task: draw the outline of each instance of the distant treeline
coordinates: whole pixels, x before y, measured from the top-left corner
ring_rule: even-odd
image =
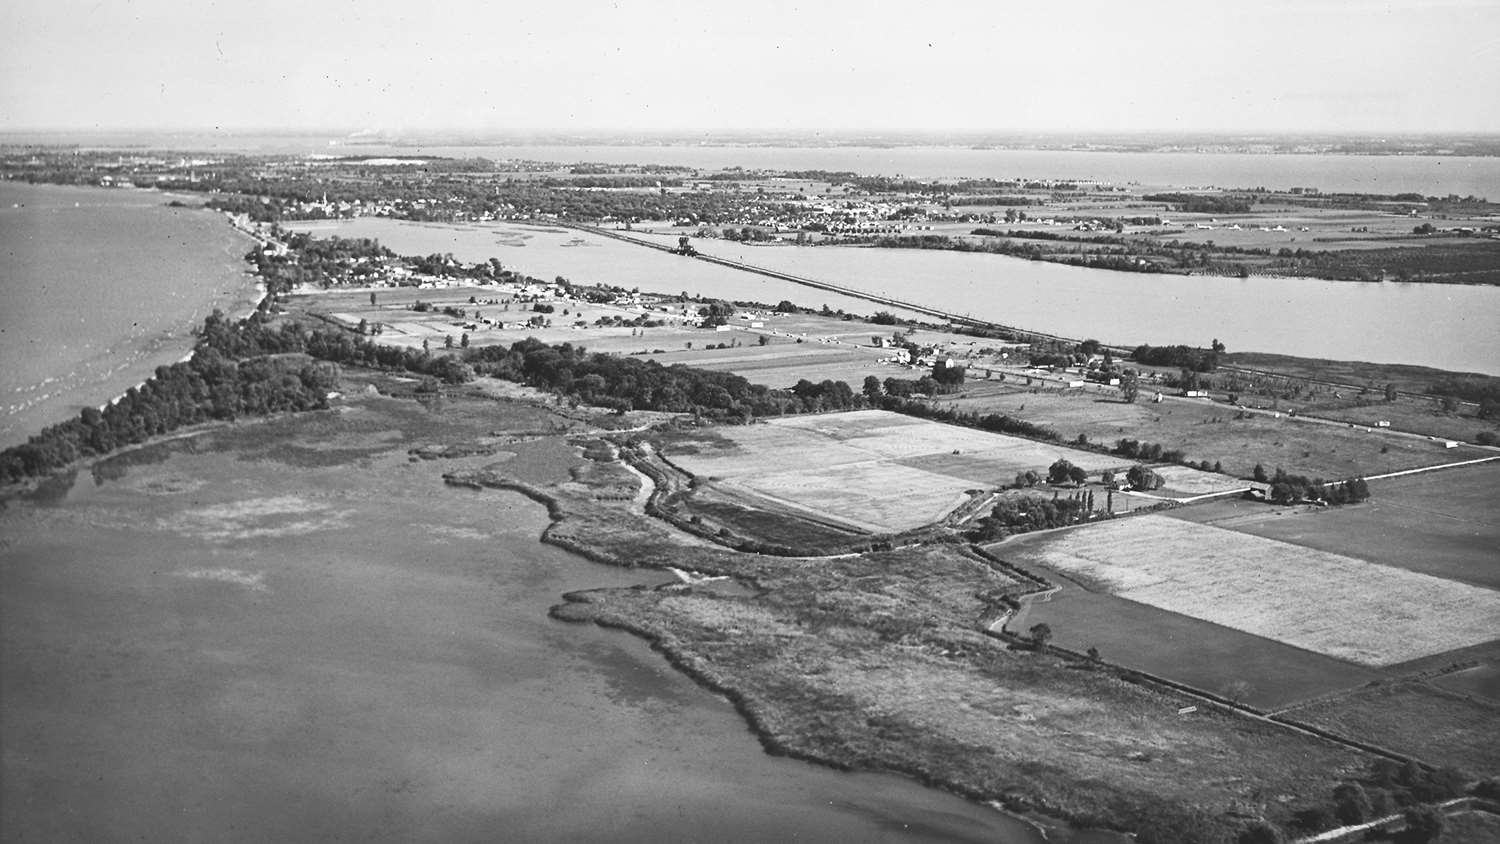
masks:
[[[1452,396],[1480,404],[1478,416],[1482,418],[1500,418],[1500,378],[1479,376],[1449,376],[1429,386],[1427,392],[1434,395]]]
[[[1106,245],[1094,250],[1086,250],[1081,246],[1069,252],[1046,251],[1036,243],[1018,243],[1008,240],[978,242],[954,238],[944,235],[920,235],[916,236],[885,236],[869,241],[874,246],[884,248],[930,249],[989,253],[1103,269],[1131,272],[1158,273],[1165,271],[1160,264],[1135,258],[1123,247]],[[1029,233],[1024,236],[1030,240],[1044,239]]]
[[[1209,194],[1192,194],[1177,192],[1169,192],[1143,195],[1143,201],[1165,203],[1170,204],[1176,211],[1195,213],[1240,214],[1249,213],[1252,206],[1250,201],[1240,197]]]
[[[1217,368],[1219,354],[1224,353],[1224,347],[1215,340],[1214,347],[1206,349],[1180,345],[1155,347],[1144,344],[1135,348],[1131,355],[1133,360],[1144,365],[1163,366],[1172,366],[1196,372],[1210,372]]]

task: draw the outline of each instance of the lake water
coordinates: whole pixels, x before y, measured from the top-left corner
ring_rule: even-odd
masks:
[[[81,476],[61,498],[0,508],[0,741],[6,749],[0,787],[0,827],[17,840],[320,841],[961,841],[1040,844],[1038,835],[1014,818],[895,776],[846,773],[766,754],[729,702],[697,686],[630,634],[549,620],[545,612],[567,590],[663,582],[663,574],[601,566],[536,541],[547,520],[544,508],[515,494],[446,487],[440,476],[460,463],[410,462],[406,449],[456,431],[478,436],[496,423],[489,407],[463,417],[431,415],[414,403],[367,397],[345,411],[244,426],[125,455],[94,479]],[[521,477],[567,476],[548,452],[563,445],[518,447]]]
[[[258,298],[242,257],[254,242],[233,230],[217,212],[166,207],[171,198],[158,192],[40,185],[0,181],[0,361],[0,447],[17,444],[44,426],[77,414],[83,407],[100,405],[149,377],[158,366],[179,360],[192,346],[191,331],[216,307],[231,313],[248,313]]]
[[[480,142],[463,145],[348,143],[346,137],[326,135],[213,133],[169,134],[122,134],[99,136],[0,133],[0,142],[80,144],[102,148],[147,148],[283,154],[403,155],[516,159],[565,163],[592,162],[678,165],[711,170],[736,166],[753,169],[852,171],[863,174],[918,178],[1079,179],[1120,185],[1254,187],[1274,188],[1313,187],[1326,191],[1476,195],[1500,201],[1500,157],[1327,155],[1170,152],[1155,153],[1078,150],[979,149],[962,146],[782,146],[721,143],[646,144],[487,144]]]
[[[1423,365],[1500,375],[1500,286],[1335,282],[1310,279],[1213,277],[1137,274],[1078,268],[995,255],[935,251],[831,247],[749,246],[725,241],[694,240],[703,252],[1027,329],[1124,345],[1181,343],[1204,346],[1217,337],[1233,351],[1259,351],[1323,358]],[[561,274],[576,282],[607,282],[649,290],[774,303],[782,299],[868,314],[882,306],[576,231],[505,223],[452,226],[363,218],[351,222],[296,224],[295,228],[324,235],[377,238],[399,253],[450,252],[466,262],[498,257],[505,265],[546,279]]]
[[[783,147],[674,145],[670,146],[530,146],[391,148],[386,153],[413,155],[473,156],[567,162],[596,162],[679,165],[709,169],[739,166],[751,169],[851,171],[856,173],[930,179],[978,178],[1084,180],[1119,185],[1175,186],[1288,189],[1294,187],[1315,187],[1326,192],[1405,193],[1474,195],[1500,200],[1500,157],[1295,155],[970,149],[961,147]],[[360,155],[363,147],[350,147],[342,152]]]

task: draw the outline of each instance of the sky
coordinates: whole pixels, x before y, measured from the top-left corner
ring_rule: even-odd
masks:
[[[5,0],[0,3],[0,130],[275,130],[342,131],[691,130],[1170,131],[1385,133],[1500,132],[1500,0],[1112,0],[983,0],[680,2],[674,0],[490,2],[361,0]]]

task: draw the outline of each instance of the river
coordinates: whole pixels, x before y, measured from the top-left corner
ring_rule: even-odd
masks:
[[[98,406],[150,377],[156,367],[177,361],[193,347],[192,331],[215,308],[243,315],[253,308],[259,294],[242,258],[254,242],[228,225],[222,214],[198,209],[167,207],[171,197],[155,191],[33,185],[0,180],[0,361],[0,447],[17,444],[44,426],[75,415],[85,406]]]
[[[1238,278],[1141,274],[1078,268],[990,254],[840,247],[753,246],[701,238],[693,243],[705,252],[797,275],[1026,329],[1129,346],[1141,343],[1207,345],[1217,337],[1232,351],[1270,352],[1318,358],[1411,364],[1500,375],[1500,286],[1338,282],[1288,278]],[[377,238],[397,252],[410,254],[451,253],[466,262],[498,257],[505,266],[548,279],[560,274],[578,283],[605,282],[669,293],[683,291],[722,298],[775,303],[781,299],[868,314],[882,306],[574,230],[507,223],[453,226],[363,217],[354,221],[295,224],[294,228],[323,235]]]

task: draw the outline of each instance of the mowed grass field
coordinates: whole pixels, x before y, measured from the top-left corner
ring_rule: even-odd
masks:
[[[1289,718],[1360,738],[1436,765],[1453,765],[1474,776],[1486,777],[1500,775],[1500,703],[1470,698],[1413,681],[1382,685],[1288,711]]]
[[[936,521],[964,499],[967,490],[1006,484],[1028,469],[1042,471],[1062,456],[1092,472],[1120,464],[1117,458],[878,411],[854,412],[783,418],[759,425],[716,429],[714,440],[666,448],[665,456],[687,471],[719,484],[720,489],[762,496],[787,506],[830,517],[865,530],[892,533]]]
[[[1369,482],[1372,498],[1361,505],[1332,508],[1273,508],[1261,503],[1234,501],[1216,502],[1172,511],[1175,518],[1210,524],[1323,551],[1345,554],[1374,563],[1394,566],[1500,591],[1500,509],[1494,505],[1500,498],[1500,461]]]
[[[1235,684],[1245,684],[1236,697],[1244,703],[1265,709],[1274,709],[1383,678],[1382,672],[1230,628],[1113,595],[1087,591],[1046,569],[1036,571],[1063,586],[1061,591],[1047,600],[1032,602],[1008,624],[1010,630],[1024,633],[1032,625],[1045,622],[1052,629],[1055,643],[1080,652],[1096,646],[1106,661],[1214,692],[1226,693]],[[1007,543],[989,547],[990,551],[1008,560]]]
[[[1239,532],[1158,515],[1148,515],[1052,534],[1006,547],[1006,557],[1048,567],[1112,594],[1362,665],[1385,666],[1487,642],[1500,636],[1500,592],[1412,571]]]

